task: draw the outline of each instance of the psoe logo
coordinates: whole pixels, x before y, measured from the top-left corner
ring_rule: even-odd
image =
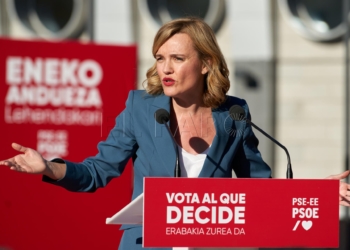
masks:
[[[62,158],[68,155],[68,131],[64,130],[48,130],[42,129],[37,131],[37,151],[42,154],[44,158],[49,159],[58,158]]]

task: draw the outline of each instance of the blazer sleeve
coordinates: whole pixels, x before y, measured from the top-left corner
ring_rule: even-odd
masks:
[[[126,104],[126,108],[117,116],[115,126],[110,132],[106,140],[99,143],[98,146],[98,153],[96,156],[87,158],[81,163],[76,163],[66,160],[62,160],[67,164],[67,169],[65,177],[58,181],[53,180],[43,175],[43,181],[51,183],[58,186],[61,186],[70,191],[87,192],[93,192],[100,187],[104,187],[113,178],[121,175],[128,161],[135,153],[138,146],[135,139],[133,121],[132,117],[134,93],[130,91]]]
[[[254,134],[250,125],[244,122],[244,127],[242,141],[241,146],[238,150],[233,161],[233,169],[238,177],[245,178],[271,178],[271,170],[269,166],[263,161],[261,154],[258,148],[259,141]],[[247,104],[242,105],[246,112],[246,118],[251,119],[249,109]]]

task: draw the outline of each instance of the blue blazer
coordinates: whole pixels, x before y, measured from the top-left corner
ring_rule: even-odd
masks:
[[[171,137],[164,124],[158,124],[154,118],[154,114],[160,107],[170,112],[170,98],[164,95],[154,96],[149,95],[143,90],[130,91],[124,111],[116,119],[116,124],[105,141],[98,143],[99,152],[96,156],[87,158],[81,163],[75,163],[65,160],[67,171],[65,177],[59,181],[53,181],[44,176],[44,180],[63,187],[71,191],[92,192],[98,188],[103,187],[113,178],[121,175],[128,161],[132,157],[134,170],[134,182],[133,199],[143,192],[143,178],[149,176],[173,177],[176,160],[176,154]],[[237,177],[268,178],[272,175],[268,165],[263,161],[257,148],[258,141],[249,125],[242,121],[233,121],[229,115],[229,108],[233,105],[240,105],[245,109],[246,117],[250,118],[248,107],[244,100],[227,95],[227,100],[218,108],[212,110],[213,117],[216,130],[216,134],[208,153],[199,177],[232,177],[232,170],[234,170]],[[133,228],[125,225],[122,229]]]

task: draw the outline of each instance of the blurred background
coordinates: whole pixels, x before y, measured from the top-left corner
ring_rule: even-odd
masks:
[[[154,35],[162,24],[172,19],[189,15],[202,17],[214,30],[220,46],[229,66],[231,86],[229,93],[247,100],[254,122],[288,148],[291,158],[295,178],[322,178],[345,171],[348,167],[347,161],[348,149],[347,115],[348,111],[347,87],[349,76],[347,39],[349,27],[348,22],[344,22],[349,2],[344,0],[147,0],[0,0],[0,37],[18,40],[50,41],[61,42],[73,41],[85,44],[95,43],[100,45],[133,46],[137,47],[134,88],[143,89],[142,83],[145,79],[146,70],[155,62],[151,52]],[[265,161],[271,166],[274,178],[285,178],[287,162],[285,152],[256,131],[260,143],[259,148]],[[341,245],[340,249],[350,249],[349,211],[348,209],[340,209]],[[21,249],[11,247],[0,234],[0,249]],[[2,144],[1,148],[9,146]]]

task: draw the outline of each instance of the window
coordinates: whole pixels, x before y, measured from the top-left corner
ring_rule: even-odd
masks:
[[[88,9],[88,1],[84,0],[49,0],[51,1],[43,0],[8,0],[7,4],[10,17],[14,17],[18,19],[22,25],[37,36],[47,38],[76,38],[80,36],[84,30],[87,19]]]
[[[201,18],[212,27],[215,32],[219,30],[225,18],[225,0],[190,0],[192,1],[184,0],[139,0],[139,7],[142,14],[146,9],[149,12],[152,18],[158,26],[160,26],[169,21],[177,18],[189,16],[196,16]]]
[[[342,0],[279,0],[279,7],[289,23],[297,32],[308,39],[316,41],[333,41],[339,39],[345,32],[345,28],[342,23],[343,19]]]

